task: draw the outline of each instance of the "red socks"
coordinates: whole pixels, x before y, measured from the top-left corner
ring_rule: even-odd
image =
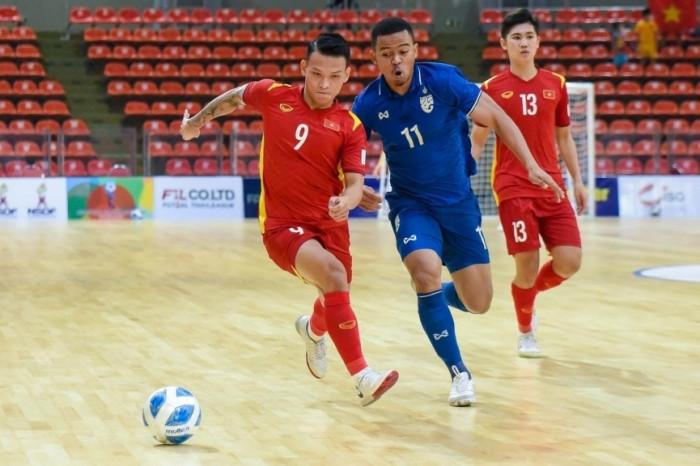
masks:
[[[326,324],[326,310],[320,299],[316,299],[314,303],[314,309],[310,321],[310,329],[314,335],[318,336],[322,336],[326,333],[327,329]]]
[[[549,260],[546,264],[544,264],[541,268],[536,279],[535,287],[539,293],[539,291],[544,291],[557,286],[561,284],[565,279],[557,274],[556,273],[553,268],[553,261]]]
[[[537,289],[534,287],[527,289],[521,288],[514,284],[511,284],[511,288],[519,329],[521,333],[526,333],[531,331],[532,314],[535,298],[537,294]]]
[[[362,352],[358,324],[355,315],[350,305],[349,292],[332,292],[324,294],[325,308],[325,321],[328,332],[337,350],[344,362],[348,371],[351,376],[364,369],[367,365]],[[316,307],[315,305],[314,316],[316,313]]]

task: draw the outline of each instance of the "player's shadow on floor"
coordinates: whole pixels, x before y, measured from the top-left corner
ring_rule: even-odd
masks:
[[[217,448],[212,446],[193,444],[185,444],[174,445],[168,444],[158,444],[154,445],[154,448],[165,449],[171,449],[179,453],[176,454],[181,454],[184,452],[198,453],[209,454],[218,453],[221,451]]]

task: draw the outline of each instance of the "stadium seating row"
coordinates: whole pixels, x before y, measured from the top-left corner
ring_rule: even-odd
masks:
[[[69,142],[64,148],[59,147],[57,143],[53,142],[48,146],[44,144],[40,145],[34,141],[26,140],[16,142],[13,146],[8,140],[0,140],[0,158],[25,157],[45,157],[46,155],[57,156],[59,152],[59,149],[63,149],[63,154],[67,157],[76,157],[89,158],[96,157],[97,155],[91,143],[87,141],[77,140]]]
[[[642,81],[636,80],[623,80],[616,84],[609,80],[599,80],[594,83],[596,96],[615,96],[619,97],[630,96],[690,96],[694,94],[700,95],[700,82],[695,83],[695,87],[691,80],[677,80],[671,81],[667,86],[666,82],[657,80]]]
[[[0,81],[0,97],[24,97],[28,96],[37,97],[49,97],[54,98],[61,97],[65,97],[65,92],[63,87],[58,81],[52,80],[41,80],[38,84],[33,80],[21,79],[15,80],[11,82],[4,79]]]
[[[628,156],[638,156],[643,157],[648,156],[663,155],[686,156],[700,156],[700,139],[696,139],[688,143],[681,139],[675,139],[661,143],[653,139],[642,139],[633,144],[630,141],[622,139],[614,139],[609,141],[604,145],[599,141],[596,150],[596,155],[603,155],[619,157]]]
[[[578,9],[564,8],[556,10],[538,8],[532,10],[535,16],[541,24],[548,24],[555,23],[561,25],[591,24],[589,25],[621,23],[633,23],[642,18],[642,9],[624,9],[620,8],[602,9],[598,8],[586,9]],[[480,13],[480,23],[483,25],[499,25],[502,21],[507,12],[495,9],[483,8]]]
[[[124,25],[155,24],[237,25],[242,24],[259,25],[316,24],[359,24],[372,25],[385,16],[397,16],[406,18],[415,24],[431,25],[433,20],[431,12],[424,9],[403,10],[395,9],[383,11],[373,9],[332,11],[327,9],[311,11],[295,9],[288,12],[278,9],[263,9],[249,8],[238,11],[228,8],[219,9],[214,11],[206,8],[194,8],[190,10],[182,8],[174,8],[166,11],[156,8],[148,8],[142,11],[127,7],[116,10],[110,7],[99,7],[92,11],[88,8],[76,6],[71,8],[69,15],[69,23],[73,25],[82,24],[120,24]]]
[[[81,136],[83,137],[90,136],[90,132],[87,126],[83,120],[73,118],[65,120],[62,123],[54,119],[44,118],[35,123],[27,119],[12,119],[7,125],[4,121],[0,120],[0,136],[15,135],[40,134],[45,134],[58,135],[61,131],[65,137]]]
[[[99,28],[90,28],[83,32],[84,41],[88,44],[102,43],[107,44],[127,44],[131,43],[146,44],[207,44],[254,44],[307,43],[317,37],[321,30],[316,28],[307,30],[299,29],[280,30],[267,28],[255,30],[245,28],[232,31],[219,28],[211,29],[207,31],[195,28],[182,30],[174,28],[155,29],[149,28],[141,28],[132,30],[120,28],[105,29]],[[340,29],[334,30],[351,43],[361,43],[366,44],[371,42],[371,30],[366,28],[355,31],[348,29]],[[414,29],[415,40],[420,43],[427,43],[430,39],[428,31],[423,29]]]
[[[44,78],[46,75],[45,69],[41,63],[37,61],[25,61],[18,64],[13,61],[0,61],[0,78],[11,77],[27,77]]]
[[[700,164],[697,159],[691,158],[676,158],[673,163],[669,163],[669,159],[649,159],[643,163],[640,159],[626,157],[615,160],[605,157],[597,157],[595,169],[597,176],[627,175],[654,174],[669,174],[696,175],[700,174]]]
[[[606,45],[595,44],[582,47],[579,45],[565,45],[561,46],[545,45],[540,46],[537,52],[537,60],[579,60],[584,59],[588,61],[608,60],[612,57],[610,49]],[[700,45],[690,45],[686,48],[676,45],[661,47],[659,50],[658,60],[667,61],[674,63],[678,60],[697,61],[700,57]],[[487,46],[482,51],[482,58],[487,61],[502,61],[507,59],[506,52],[499,46]],[[638,58],[636,52],[629,51],[628,56],[633,60]]]
[[[119,164],[113,164],[110,161],[102,159],[94,159],[90,160],[86,163],[79,159],[66,159],[63,164],[63,176],[112,176],[116,177],[123,176],[130,176],[131,172],[126,166]],[[9,177],[32,177],[55,176],[59,175],[58,165],[51,160],[50,164],[43,160],[30,163],[24,160],[13,160],[0,165],[0,177],[4,176]]]
[[[180,45],[171,45],[161,48],[154,45],[143,45],[137,49],[130,45],[121,45],[111,48],[106,45],[93,45],[88,48],[87,57],[91,60],[142,60],[155,61],[180,60],[208,61],[213,60],[260,60],[281,62],[286,61],[298,61],[306,56],[307,50],[305,46],[292,46],[287,48],[280,46],[269,46],[262,48],[255,46],[244,46],[236,48],[229,46],[216,46],[211,49],[206,46],[190,46],[186,49]],[[371,61],[371,47],[362,48],[355,46],[351,46],[351,59],[355,61]],[[423,59],[437,59],[438,55],[437,49],[433,46],[422,44],[419,48],[419,56]]]
[[[167,62],[158,63],[154,66],[146,62],[134,62],[129,65],[119,62],[108,62],[105,66],[103,71],[105,78],[136,79],[152,78],[169,79],[177,78],[186,79],[204,79],[220,81],[226,78],[244,78],[249,79],[258,77],[262,72],[276,74],[275,70],[280,69],[282,76],[290,78],[301,77],[299,63],[288,63],[281,67],[274,63],[263,63],[257,66],[251,63],[242,62],[234,63],[231,67],[223,63],[212,63],[206,66],[199,63],[184,63],[179,66],[175,63]],[[357,79],[374,79],[379,75],[376,65],[369,63],[363,63],[358,67],[351,65],[351,76]],[[215,81],[212,86],[216,85]]]
[[[56,118],[65,117],[69,117],[70,113],[66,104],[64,101],[52,99],[43,101],[43,105],[36,100],[26,99],[21,100],[15,105],[11,100],[5,99],[0,99],[0,117],[9,116],[44,117],[48,116]]]
[[[575,63],[568,67],[562,63],[551,62],[542,64],[544,68],[563,75],[568,78],[585,79],[619,79],[638,78],[675,79],[689,77],[695,77],[700,74],[693,63],[685,62],[676,63],[670,67],[663,63],[650,64],[645,67],[637,63],[627,63],[618,69],[613,63],[600,63],[593,65],[586,63]],[[497,63],[490,66],[490,74],[494,75],[508,70],[508,65],[504,63]]]
[[[666,115],[670,116],[677,115],[700,116],[700,100],[685,100],[679,104],[672,100],[664,99],[658,100],[652,104],[649,100],[641,99],[630,100],[626,105],[621,100],[615,99],[604,101],[597,105],[597,115],[602,116],[622,115],[631,116]]]
[[[595,131],[596,135],[658,135],[662,134],[677,135],[700,135],[700,119],[695,119],[691,125],[688,120],[680,118],[673,118],[665,120],[645,118],[640,120],[636,123],[629,119],[613,119],[610,123],[602,119],[596,119],[595,124]]]

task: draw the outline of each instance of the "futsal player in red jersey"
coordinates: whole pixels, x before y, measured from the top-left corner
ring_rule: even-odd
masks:
[[[349,287],[352,277],[352,262],[349,249],[348,212],[361,202],[366,142],[365,130],[357,117],[334,100],[349,77],[350,48],[339,34],[324,33],[308,45],[307,58],[299,63],[305,79],[303,87],[284,84],[267,79],[251,82],[226,92],[213,100],[192,118],[185,114],[180,132],[185,141],[197,137],[202,126],[213,119],[247,105],[259,111],[263,118],[263,135],[259,164],[262,188],[259,215],[263,242],[271,259],[282,269],[317,287],[320,295],[310,316],[300,316],[296,322],[296,328],[306,345],[307,366],[314,377],[323,378],[327,367],[324,335],[327,331],[350,374],[354,378],[361,403],[364,407],[379,398],[398,381],[398,371],[378,372],[367,365],[362,352],[357,320],[350,304]]]
[[[518,353],[522,357],[541,357],[533,326],[534,302],[538,293],[557,286],[577,272],[581,264],[581,239],[576,217],[570,202],[554,202],[550,192],[530,183],[524,167],[503,142],[497,138],[494,157],[493,187],[497,198],[499,214],[506,238],[508,253],[515,258],[516,272],[511,288],[519,329]],[[536,67],[535,56],[539,45],[538,22],[527,9],[521,9],[505,17],[501,27],[501,46],[508,54],[510,69],[487,80],[482,87],[506,112],[522,132],[539,165],[552,176],[564,190],[564,183],[559,164],[555,142],[573,181],[574,194],[578,212],[585,211],[587,199],[578,164],[576,147],[571,135],[567,92],[564,76]],[[475,158],[481,153],[490,130],[476,123],[472,131],[472,150]],[[540,268],[540,235],[552,258]]]

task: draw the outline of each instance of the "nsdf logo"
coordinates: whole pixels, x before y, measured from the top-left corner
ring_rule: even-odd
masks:
[[[162,190],[161,201],[163,207],[178,208],[233,208],[235,204],[236,196],[235,190],[227,188],[192,188],[188,189],[182,188],[166,188]]]
[[[37,200],[36,207],[31,207],[27,208],[27,215],[30,217],[51,217],[55,216],[57,210],[55,207],[51,207],[47,202],[48,187],[47,187],[46,183],[41,182],[37,187],[36,192],[37,196]]]
[[[0,218],[13,218],[17,217],[18,209],[12,205],[10,201],[8,201],[9,195],[10,190],[7,183],[0,183]]]

